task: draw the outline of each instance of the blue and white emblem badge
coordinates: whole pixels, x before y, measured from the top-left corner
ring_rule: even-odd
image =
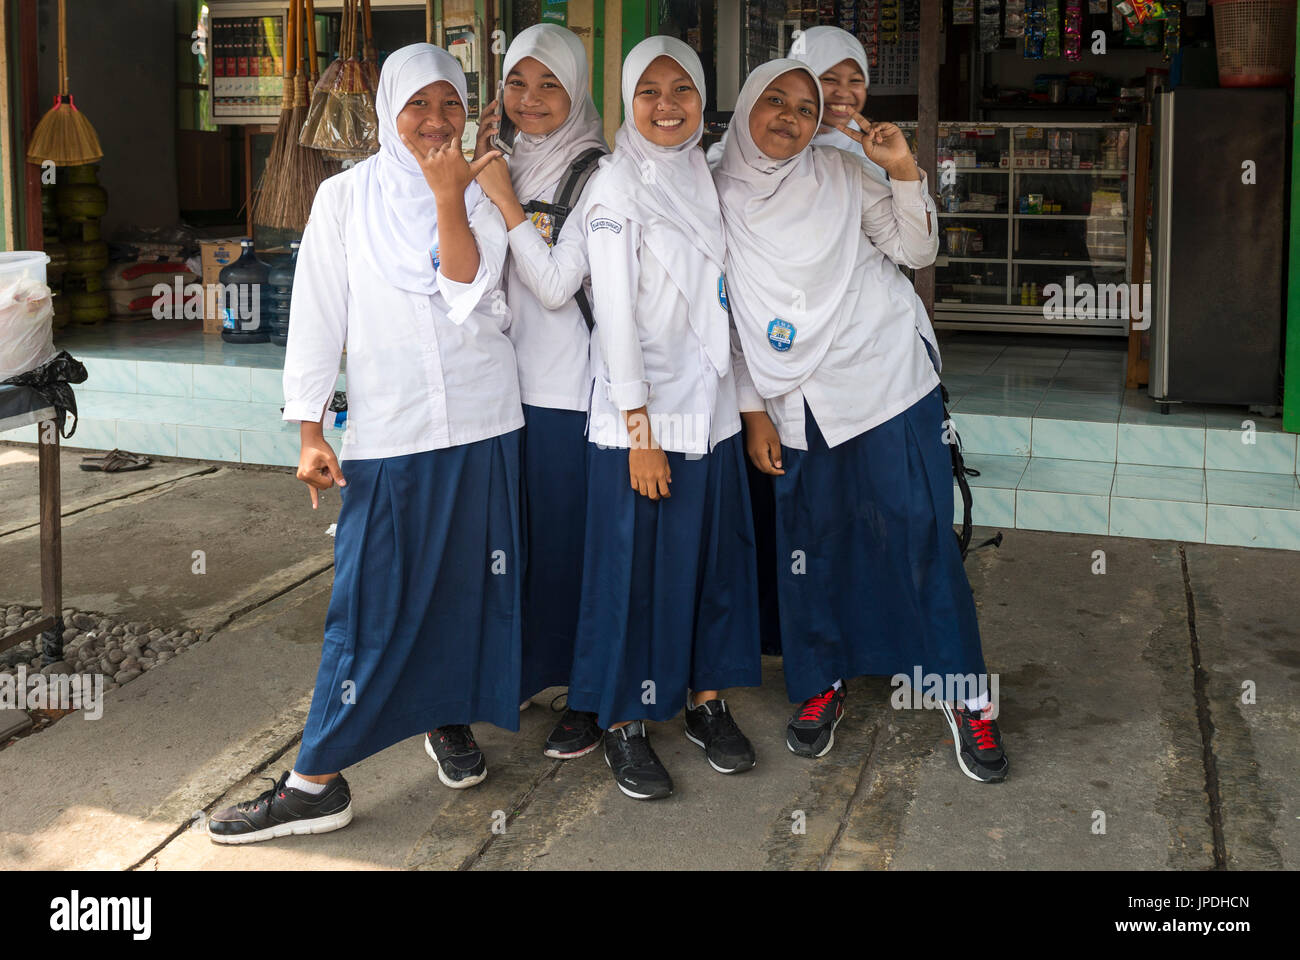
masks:
[[[772,347],[779,352],[788,351],[791,347],[797,332],[795,326],[788,321],[776,317],[768,325],[768,338]]]

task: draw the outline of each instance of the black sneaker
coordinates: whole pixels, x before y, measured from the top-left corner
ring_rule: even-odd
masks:
[[[718,773],[729,774],[746,771],[753,768],[757,760],[751,744],[737,725],[724,700],[715,698],[695,707],[689,707],[684,711],[686,738],[704,749],[709,763]]]
[[[468,725],[446,725],[426,734],[425,745],[426,752],[436,761],[439,778],[443,784],[453,789],[464,789],[482,782],[487,776],[486,762],[482,752],[474,740],[471,729]]]
[[[213,815],[208,821],[207,832],[211,841],[222,844],[239,844],[256,842],[291,835],[319,834],[339,829],[351,822],[353,815],[349,785],[341,775],[332,779],[320,794],[312,794],[286,786],[290,771],[284,771],[278,780],[267,777],[275,785],[253,799],[240,802]]]
[[[608,731],[604,737],[605,757],[620,790],[629,797],[642,800],[665,798],[671,795],[673,788],[670,776],[652,749],[642,721],[635,721],[617,729]]]
[[[546,740],[544,751],[544,756],[560,759],[575,759],[586,755],[595,749],[600,742],[604,731],[597,725],[595,713],[566,709]]]
[[[790,750],[797,755],[812,758],[823,757],[834,744],[834,730],[844,715],[845,688],[842,683],[839,689],[829,688],[824,692],[805,701],[788,722],[786,741]]]
[[[983,782],[1000,782],[1007,777],[1009,762],[1004,752],[998,727],[991,715],[991,708],[981,711],[970,711],[963,705],[954,706],[945,701],[941,701],[942,710],[952,732],[959,766],[968,777]]]

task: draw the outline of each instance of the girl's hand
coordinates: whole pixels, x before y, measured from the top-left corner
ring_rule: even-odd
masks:
[[[853,117],[861,129],[855,130],[847,126],[840,128],[844,133],[861,144],[865,156],[885,169],[892,179],[905,180],[920,180],[920,175],[904,134],[896,125],[886,122],[873,123],[858,112],[854,112]]]
[[[670,497],[669,485],[672,481],[667,456],[661,448],[656,447],[651,449],[640,449],[634,448],[629,451],[630,486],[652,501]]]
[[[475,160],[479,159],[492,149],[490,138],[499,132],[500,123],[499,104],[494,98],[481,113],[474,155]]]
[[[493,151],[497,154],[494,159],[483,167],[476,176],[478,183],[490,200],[500,208],[512,203],[518,204],[517,198],[513,189],[508,162],[500,156],[499,151]]]
[[[652,500],[670,497],[671,474],[666,454],[655,442],[651,432],[647,408],[641,407],[636,410],[625,411],[624,416],[630,439],[629,462],[630,485],[634,490]]]
[[[502,215],[509,231],[528,218],[525,213],[514,191],[507,161],[499,155],[482,169],[476,178],[483,191],[496,206]]]
[[[313,509],[318,509],[319,491],[329,489],[336,484],[340,487],[346,485],[339,463],[329,443],[324,438],[320,423],[302,423],[300,459],[296,474],[297,478],[309,486]]]
[[[781,446],[778,432],[767,413],[763,411],[742,412],[745,429],[745,440],[747,452],[754,466],[762,472],[771,475],[784,475],[781,457]]]
[[[450,140],[440,148],[434,148],[426,153],[417,150],[408,138],[403,135],[402,140],[418,161],[426,181],[437,199],[444,201],[461,195],[482,169],[501,155],[499,151],[490,151],[470,164],[465,160],[458,141]]]

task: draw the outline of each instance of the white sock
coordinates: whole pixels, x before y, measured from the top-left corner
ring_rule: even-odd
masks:
[[[299,776],[295,771],[291,771],[285,786],[314,795],[322,793],[327,787],[329,783],[315,783]]]
[[[966,709],[972,712],[981,712],[989,706],[991,702],[989,695],[985,692],[975,699],[967,699],[963,701]]]
[[[842,680],[837,679],[832,685],[831,688],[835,690],[839,690],[842,686]]]

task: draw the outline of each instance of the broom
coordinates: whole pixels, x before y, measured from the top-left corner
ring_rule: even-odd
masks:
[[[288,118],[290,134],[285,150],[275,168],[268,167],[265,176],[268,215],[264,224],[269,227],[302,231],[305,227],[316,191],[322,181],[334,171],[317,152],[299,146],[297,134],[305,117],[308,98],[304,56],[302,48],[302,30],[296,36],[294,49],[295,65],[292,110]],[[301,0],[295,0],[295,14],[302,12]]]
[[[273,195],[270,189],[271,171],[281,168],[290,141],[293,136],[292,116],[293,98],[293,84],[290,55],[296,48],[296,13],[299,0],[292,0],[290,15],[286,24],[284,39],[282,100],[280,117],[264,169],[252,205],[252,218],[255,223],[268,224],[278,219],[278,212],[272,206]]]
[[[379,80],[379,71],[377,51],[374,41],[374,33],[371,6],[371,0],[363,0],[363,4],[365,28],[365,40],[362,57],[362,65],[372,92],[377,91]]]
[[[365,158],[378,151],[377,122],[373,91],[362,62],[356,58],[359,12],[358,0],[345,0],[340,42],[339,58],[323,76],[314,93],[312,107],[299,142],[340,160]]]
[[[27,161],[36,165],[50,160],[57,166],[71,166],[87,164],[102,159],[103,151],[96,133],[90,121],[77,109],[68,89],[66,32],[66,0],[59,0],[59,45],[58,49],[59,95],[55,97],[54,105],[42,118],[33,132],[27,154]]]
[[[275,225],[302,231],[305,227],[315,194],[321,182],[333,172],[326,164],[325,158],[316,151],[302,147],[295,136],[290,142],[286,155],[286,169],[289,173],[281,222]],[[293,129],[299,132],[305,119],[310,95],[302,47],[297,51],[298,61],[295,79]],[[313,0],[304,0],[312,18],[306,22],[309,44],[314,51],[315,32]]]

